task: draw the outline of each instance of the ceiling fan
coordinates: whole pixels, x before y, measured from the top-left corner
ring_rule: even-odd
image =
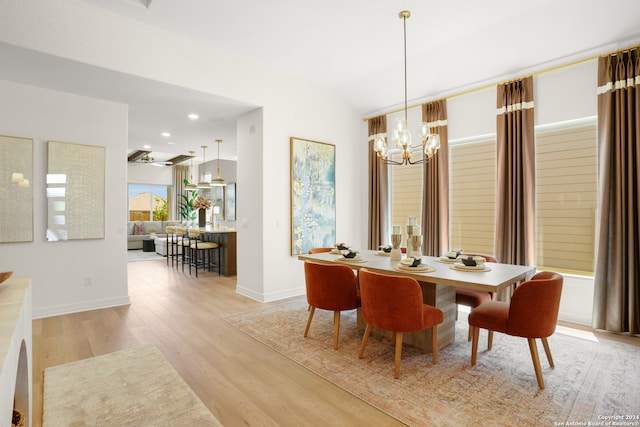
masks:
[[[139,159],[134,162],[134,163],[145,164],[149,164],[158,167],[162,167],[174,164],[170,161],[155,161],[154,158],[147,155],[145,155]]]
[[[159,167],[163,167],[168,165],[172,165],[174,163],[171,161],[155,161],[154,158],[149,156],[150,152],[140,150],[135,152],[128,157],[128,161],[132,163],[141,164],[148,164]]]

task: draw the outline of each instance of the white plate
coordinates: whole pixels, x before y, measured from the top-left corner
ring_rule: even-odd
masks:
[[[421,264],[416,267],[412,267],[403,265],[401,264],[397,264],[394,268],[399,271],[412,272],[431,272],[436,271],[436,268],[430,265],[425,264]]]
[[[457,262],[450,267],[450,268],[455,270],[464,271],[491,271],[491,269],[485,265],[467,266],[460,262]]]
[[[378,256],[383,256],[387,257],[391,255],[390,251],[389,253],[383,251],[379,251],[375,254]]]
[[[451,264],[455,263],[458,260],[456,259],[452,259],[444,256],[440,256],[442,257],[437,258],[438,263],[439,262]]]
[[[365,261],[367,260],[360,256],[357,256],[353,258],[343,258],[345,257],[340,258],[336,258],[336,261],[341,262],[358,262],[356,263],[367,262]]]
[[[333,248],[335,249],[333,249],[328,253],[332,254],[337,255],[342,255],[342,252],[341,254],[340,250]]]

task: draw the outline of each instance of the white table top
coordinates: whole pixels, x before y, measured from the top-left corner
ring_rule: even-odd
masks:
[[[491,292],[496,292],[509,286],[521,280],[530,278],[535,272],[535,266],[524,266],[496,263],[485,263],[491,271],[461,271],[452,269],[452,264],[439,262],[437,257],[422,256],[422,263],[437,268],[432,272],[415,272],[399,271],[394,268],[399,261],[391,261],[389,256],[381,256],[378,251],[359,251],[359,255],[363,258],[364,262],[355,262],[346,261],[342,255],[333,254],[328,252],[316,254],[304,254],[298,255],[298,259],[324,263],[332,263],[348,265],[355,269],[366,268],[371,271],[380,273],[411,277],[421,282],[447,285],[451,286],[481,290]],[[336,260],[342,258],[341,262]]]

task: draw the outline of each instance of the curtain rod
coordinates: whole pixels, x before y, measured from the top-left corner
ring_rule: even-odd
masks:
[[[602,56],[613,55],[626,52],[636,47],[637,45],[636,45],[611,52],[591,57],[543,70],[523,76],[524,77],[535,76],[558,70],[597,59]],[[469,94],[490,88],[509,81],[511,80],[506,80],[496,83],[492,83],[476,88],[471,89],[458,93],[449,96],[437,98],[438,99],[448,99]],[[400,108],[387,112],[378,114],[375,116],[369,116],[362,119],[366,122],[373,118],[383,115],[393,114],[399,112],[404,111],[404,108]],[[407,109],[411,109],[421,107],[425,102],[429,102],[431,101],[426,101],[419,104],[415,104],[407,107]]]

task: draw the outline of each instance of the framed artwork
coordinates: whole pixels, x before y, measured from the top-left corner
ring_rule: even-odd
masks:
[[[61,241],[81,239],[103,239],[105,235],[105,171],[106,151],[104,147],[93,146],[53,141],[48,141],[46,191],[48,211],[47,236],[47,241]]]
[[[33,177],[33,140],[19,137],[0,136],[0,243],[27,242],[33,242],[33,191],[32,187]]]
[[[231,221],[236,221],[236,183],[230,183],[226,186],[225,209],[225,219]]]
[[[335,183],[335,146],[331,144],[290,137],[290,192],[291,234],[291,255],[307,253],[309,249],[316,247],[332,247],[336,240],[336,206]]]

